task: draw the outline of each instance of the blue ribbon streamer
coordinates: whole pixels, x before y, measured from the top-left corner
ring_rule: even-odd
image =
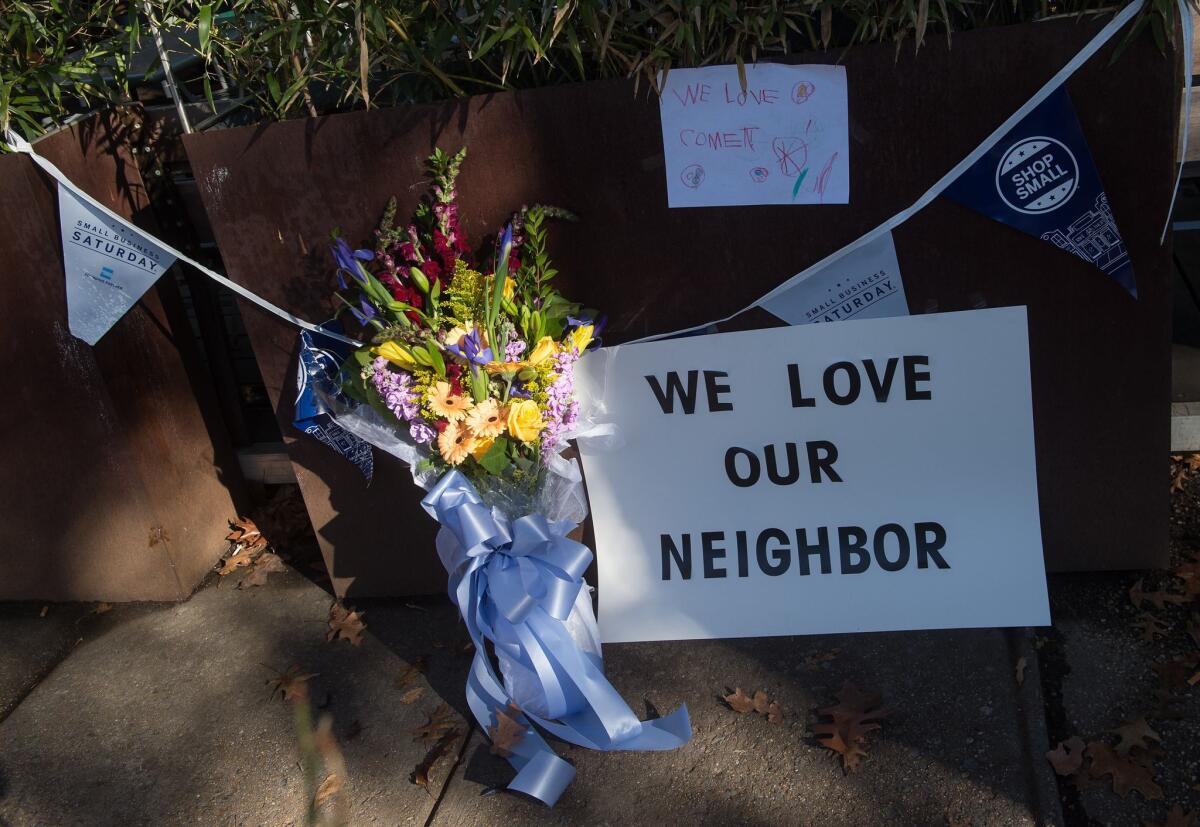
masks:
[[[466,687],[467,701],[482,729],[498,725],[499,710],[527,727],[508,759],[518,773],[507,788],[533,796],[551,807],[574,778],[575,768],[557,755],[529,722],[568,742],[596,750],[669,750],[689,742],[692,730],[685,705],[666,717],[641,722],[604,676],[601,658],[580,649],[564,625],[583,586],[583,574],[593,558],[589,548],[565,536],[576,526],[568,521],[552,523],[537,513],[511,520],[499,510],[487,507],[469,480],[453,469],[440,479],[421,502],[426,511],[443,525],[437,537],[438,553],[449,574],[448,592],[459,608],[476,648]],[[496,650],[536,674],[546,702],[546,719],[524,709],[520,715],[508,708],[512,701],[486,655],[484,640],[491,640]]]

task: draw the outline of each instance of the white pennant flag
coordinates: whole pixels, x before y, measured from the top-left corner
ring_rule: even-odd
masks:
[[[93,345],[134,305],[176,258],[133,227],[95,209],[60,183],[58,189],[69,326],[73,335]]]
[[[792,286],[779,289],[758,304],[762,308],[792,325],[847,320],[907,316],[909,312],[892,236],[890,231],[840,258]]]

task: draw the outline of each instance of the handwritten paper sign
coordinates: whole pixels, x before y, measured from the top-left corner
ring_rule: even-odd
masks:
[[[745,66],[747,84],[743,90],[736,65],[670,70],[660,100],[669,207],[690,207],[771,204],[844,204],[849,202],[849,167],[846,70],[843,66],[761,64]]]
[[[580,444],[598,547],[600,634],[608,642],[967,627],[1046,625],[1049,621],[1038,506],[1025,308],[1019,307],[770,329],[604,348],[579,362],[576,376],[583,392],[598,400],[619,435],[619,447]]]
[[[794,285],[784,285],[759,303],[762,308],[790,324],[803,324],[909,315],[907,303],[892,236],[889,232],[853,251]]]

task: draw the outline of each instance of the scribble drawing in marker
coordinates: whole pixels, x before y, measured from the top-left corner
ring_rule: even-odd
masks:
[[[778,163],[781,174],[789,178],[799,175],[807,161],[807,144],[799,137],[778,137],[772,140],[772,149]]]
[[[750,177],[757,183],[763,183],[769,178],[769,172],[767,168],[760,166],[750,169]]]
[[[797,178],[792,190],[792,199],[795,200],[808,173],[808,169],[806,166],[800,173]]]
[[[681,179],[684,185],[690,188],[694,189],[698,188],[703,181],[705,176],[704,168],[698,164],[691,164],[684,169],[681,174]]]
[[[803,104],[812,96],[816,89],[815,85],[811,82],[807,81],[800,81],[793,86],[792,96],[793,101],[797,104]]]
[[[838,152],[834,152],[815,180],[814,185],[814,191],[819,195],[823,197],[827,186],[833,166],[838,156]]]

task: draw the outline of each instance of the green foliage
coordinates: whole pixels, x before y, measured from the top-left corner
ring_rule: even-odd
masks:
[[[232,0],[200,3],[193,0],[151,0],[153,20],[164,29],[187,35],[204,62],[203,74],[191,80],[210,98],[217,79],[225,78],[267,118],[284,118],[601,78],[630,77],[648,85],[670,67],[750,62],[798,51],[880,42],[916,48],[928,37],[989,25],[1111,9],[1110,0],[1017,0],[995,3],[948,0],[565,0],[555,3],[530,0]],[[0,1],[0,26],[8,46],[0,50],[0,124],[14,123],[30,137],[74,110],[126,98],[129,55],[150,43],[141,4],[112,0],[85,3],[66,0]],[[1176,31],[1173,0],[1151,0],[1136,26],[1163,50]]]
[[[56,121],[77,107],[98,105],[125,98],[124,79],[129,56],[140,38],[136,19],[126,23],[126,3],[102,2],[92,3],[51,0],[35,2],[11,2],[0,0],[0,62],[0,131],[11,126],[31,137],[42,132],[44,121]]]

